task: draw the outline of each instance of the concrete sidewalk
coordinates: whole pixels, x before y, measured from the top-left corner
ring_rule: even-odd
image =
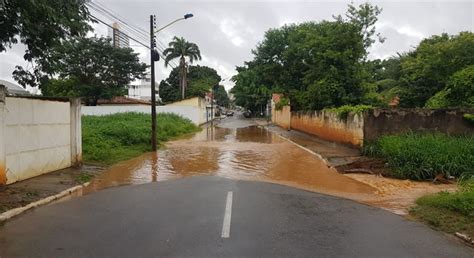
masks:
[[[81,185],[87,177],[92,177],[104,170],[100,167],[92,166],[83,166],[79,168],[68,168],[45,174],[32,178],[9,185],[0,186],[0,213],[13,209],[25,206],[31,203],[35,202],[62,192],[75,186]]]
[[[301,146],[321,155],[329,164],[329,165],[334,167],[349,164],[354,162],[361,158],[361,154],[360,150],[336,143],[328,141],[326,141],[315,136],[294,130],[286,130],[280,127],[266,123],[265,121],[259,121],[255,121],[260,125],[265,126],[269,131],[277,134]]]

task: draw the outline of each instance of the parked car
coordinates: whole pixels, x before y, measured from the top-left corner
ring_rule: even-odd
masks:
[[[234,112],[230,110],[226,112],[226,115],[229,116],[233,116],[234,114]]]

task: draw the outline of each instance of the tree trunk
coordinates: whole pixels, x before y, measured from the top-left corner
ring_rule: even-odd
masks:
[[[181,88],[182,98],[183,100],[185,98],[186,80],[186,75],[185,58],[183,57],[180,58],[181,76],[180,84]]]

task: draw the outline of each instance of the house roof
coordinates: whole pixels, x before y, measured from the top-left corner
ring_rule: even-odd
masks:
[[[0,85],[4,85],[6,87],[7,91],[8,94],[13,95],[31,95],[29,92],[22,87],[14,83],[8,82],[10,81],[0,80]]]
[[[127,105],[134,104],[151,105],[151,102],[149,101],[131,98],[126,97],[122,96],[116,96],[109,100],[104,99],[98,100],[97,104],[100,105]]]

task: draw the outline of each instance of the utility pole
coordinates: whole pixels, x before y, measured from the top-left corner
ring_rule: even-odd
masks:
[[[214,109],[214,85],[211,89],[211,126],[213,125],[214,115],[215,114]]]
[[[181,18],[177,19],[163,27],[157,30],[156,27],[156,15],[150,15],[150,59],[151,81],[151,103],[152,133],[151,138],[152,147],[152,151],[157,151],[156,134],[156,97],[155,82],[154,63],[160,59],[160,55],[156,49],[156,43],[155,34],[173,24],[178,21],[187,19],[193,17],[193,14],[186,14]]]
[[[151,81],[151,119],[152,127],[151,125],[152,132],[151,137],[152,151],[157,151],[156,134],[156,100],[155,79],[155,70],[154,63],[159,60],[159,56],[155,49],[156,45],[155,35],[156,23],[156,15],[150,15],[150,59]]]

